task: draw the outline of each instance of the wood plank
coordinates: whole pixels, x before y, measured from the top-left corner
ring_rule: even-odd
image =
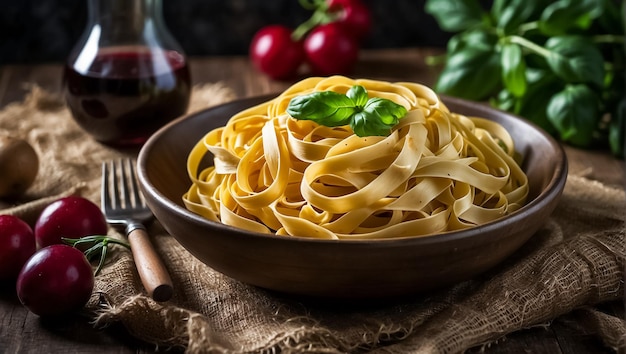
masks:
[[[20,102],[31,89],[35,85],[51,92],[60,92],[62,80],[62,64],[49,64],[36,66],[24,65],[16,65],[4,66],[0,74],[0,108],[14,102]]]
[[[27,82],[26,86],[36,85],[47,91],[54,92],[61,92],[63,77],[63,66],[60,64],[41,64],[43,65],[29,66]]]
[[[575,321],[574,316],[568,314],[560,318],[552,323],[551,327],[555,334],[555,337],[563,353],[580,354],[592,353],[599,354],[607,354],[614,353],[614,350],[604,346],[600,339],[595,334],[588,331]]]
[[[15,293],[14,283],[0,283],[0,353],[86,353],[149,353],[154,352],[153,346],[138,340],[130,335],[124,328],[119,325],[100,330],[94,329],[87,318],[76,315],[51,319],[43,319],[31,313],[21,305]]]
[[[570,146],[564,145],[564,149],[568,157],[569,169],[570,174],[587,177],[587,178],[597,180],[613,187],[622,188],[626,185],[626,161],[612,157],[608,151],[600,150],[586,150]]]
[[[3,68],[2,84],[5,88],[0,99],[0,108],[10,103],[21,101],[28,91],[25,87],[24,84],[27,80],[29,69],[27,66],[14,65],[10,66],[7,66]]]
[[[419,48],[408,48],[400,51],[396,50],[387,50],[363,51],[357,64],[352,77],[359,78],[368,78],[389,81],[404,81],[421,83],[431,87],[433,86],[440,68],[435,66],[430,66],[425,63],[425,59],[431,56],[441,55],[441,51],[437,49]]]
[[[273,81],[263,74],[256,71],[250,64],[246,57],[238,56],[234,57],[200,58],[193,59],[190,64],[193,83],[223,82],[227,87],[231,88],[239,98],[275,93],[277,94],[293,83],[293,81]]]

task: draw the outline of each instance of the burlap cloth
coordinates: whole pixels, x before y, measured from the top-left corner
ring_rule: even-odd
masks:
[[[594,333],[609,347],[618,350],[625,347],[626,326],[623,319],[598,310],[600,304],[623,299],[625,255],[625,194],[621,187],[610,187],[580,176],[570,175],[561,202],[547,224],[518,252],[505,263],[487,274],[440,291],[400,301],[354,306],[314,303],[284,296],[246,285],[215,272],[195,259],[156,223],[150,228],[154,241],[172,276],[176,291],[172,301],[158,304],[145,296],[128,250],[115,248],[107,265],[97,278],[94,292],[85,312],[98,328],[113,323],[122,323],[131,334],[160,348],[183,347],[188,353],[205,352],[243,353],[254,352],[324,352],[454,353],[499,340],[508,334],[527,327],[547,325],[564,314],[576,317],[588,333]],[[103,160],[137,153],[108,148],[93,141],[74,123],[59,97],[35,88],[24,101],[7,106],[0,113],[0,127],[25,138],[35,147],[41,159],[40,173],[35,184],[23,199],[12,205],[0,205],[0,213],[14,213],[33,223],[41,209],[51,201],[63,195],[80,194],[99,204],[100,165]],[[233,99],[232,91],[218,83],[195,88],[191,111]],[[109,235],[120,236],[112,228]]]

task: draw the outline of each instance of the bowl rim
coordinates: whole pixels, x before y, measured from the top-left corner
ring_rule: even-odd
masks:
[[[242,236],[267,238],[278,241],[315,243],[340,245],[387,246],[396,246],[400,241],[403,246],[416,243],[425,245],[434,244],[476,237],[482,234],[488,234],[499,228],[504,223],[518,223],[530,212],[535,211],[559,196],[563,190],[567,179],[568,169],[568,162],[563,147],[550,135],[534,123],[517,115],[487,105],[483,103],[440,94],[438,95],[446,105],[451,104],[470,106],[474,110],[489,115],[497,113],[507,116],[535,131],[549,143],[558,158],[553,174],[549,177],[549,181],[536,197],[517,210],[510,214],[487,223],[466,229],[450,231],[422,236],[407,236],[371,239],[322,239],[300,236],[281,236],[274,233],[259,233],[212,221],[192,212],[176,203],[167,197],[154,186],[149,179],[146,166],[149,152],[153,145],[174,126],[183,124],[185,120],[204,115],[213,110],[218,110],[230,105],[244,105],[249,108],[255,102],[262,102],[276,97],[279,93],[246,97],[233,100],[184,115],[170,122],[151,135],[141,148],[137,158],[137,174],[143,194],[148,194],[162,205],[192,222],[206,225],[212,228],[225,229]]]

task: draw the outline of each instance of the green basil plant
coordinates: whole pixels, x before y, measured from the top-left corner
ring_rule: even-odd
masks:
[[[490,9],[483,8],[477,0],[426,0],[425,11],[434,17],[441,29],[454,33],[447,45],[444,66],[435,86],[437,92],[471,100],[488,101],[494,106],[527,118],[566,143],[583,148],[610,148],[614,155],[624,157],[625,115],[626,108],[625,71],[624,2],[617,0],[494,0]]]

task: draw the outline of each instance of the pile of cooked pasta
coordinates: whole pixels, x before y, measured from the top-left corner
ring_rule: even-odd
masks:
[[[195,146],[188,156],[187,169],[193,184],[182,198],[187,209],[208,219],[255,232],[328,239],[377,239],[428,235],[467,228],[493,221],[524,206],[528,192],[527,177],[515,161],[513,140],[503,126],[484,118],[464,116],[450,111],[430,88],[416,83],[395,83],[333,76],[326,78],[309,78],[296,83],[274,99],[243,111],[231,117],[225,126],[210,131]],[[292,97],[329,89],[344,94],[355,84],[366,88],[370,97],[382,97],[404,106],[408,112],[393,129],[389,136],[357,137],[348,126],[326,127],[309,120],[296,120],[285,112]],[[207,153],[213,154],[214,165],[202,169],[201,162]]]

